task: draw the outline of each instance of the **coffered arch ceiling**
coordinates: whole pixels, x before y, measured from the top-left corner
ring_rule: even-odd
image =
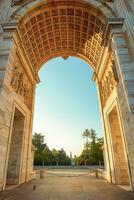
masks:
[[[105,39],[107,28],[107,23],[105,18],[101,12],[97,9],[91,6],[79,3],[73,2],[66,4],[64,0],[57,3],[50,3],[43,5],[37,6],[29,11],[25,16],[21,18],[18,25],[18,29],[22,42],[27,53],[29,59],[32,65],[38,71],[43,63],[47,62],[50,59],[59,56],[66,58],[69,56],[77,56],[89,62],[94,70],[97,66],[101,52],[105,44]]]

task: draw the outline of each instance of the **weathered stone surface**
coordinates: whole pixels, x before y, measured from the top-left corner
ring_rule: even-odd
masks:
[[[96,82],[98,88],[99,100],[104,128],[104,143],[106,170],[105,176],[110,182],[123,184],[128,183],[134,188],[134,97],[134,32],[133,28],[134,20],[134,4],[132,0],[128,1],[124,0],[113,1],[93,0],[65,0],[43,1],[39,0],[31,1],[18,1],[2,0],[0,3],[0,81],[0,138],[1,136],[0,147],[1,151],[0,158],[0,189],[5,189],[7,174],[12,174],[12,183],[16,180],[13,175],[14,170],[18,170],[17,184],[23,183],[29,180],[33,177],[31,163],[33,163],[33,150],[31,154],[31,136],[33,115],[34,103],[34,96],[36,84],[39,82],[38,73],[41,66],[50,59],[59,56],[66,58],[69,56],[75,56],[81,58],[90,64],[94,72],[93,78]],[[22,132],[19,138],[12,133],[17,129],[14,116],[17,109],[24,118],[24,123],[21,128]],[[16,145],[21,137],[22,141],[18,147],[19,150],[17,156],[19,160],[13,157],[11,152],[15,150],[11,147]],[[116,148],[120,145],[120,151]]]

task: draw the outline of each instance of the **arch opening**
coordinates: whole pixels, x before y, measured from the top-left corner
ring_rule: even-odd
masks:
[[[68,154],[72,151],[73,155],[79,156],[81,154],[83,147],[82,133],[87,127],[90,131],[91,128],[95,129],[98,137],[102,137],[102,132],[100,112],[98,102],[97,92],[95,84],[92,80],[92,72],[89,68],[88,64],[74,57],[70,57],[69,59],[64,61],[61,57],[48,61],[41,69],[39,73],[41,81],[37,88],[36,95],[34,121],[34,132],[41,132],[45,134],[45,138],[48,139],[48,144],[50,144],[51,148],[57,147],[59,148],[64,147]],[[95,125],[96,121],[98,123]]]
[[[110,44],[108,38],[110,34],[108,20],[101,10],[95,6],[87,4],[83,1],[81,4],[79,1],[70,1],[69,4],[65,1],[58,1],[58,0],[51,3],[49,0],[46,4],[39,3],[28,10],[23,17],[19,19],[17,30],[17,35],[20,41],[25,52],[26,57],[33,69],[36,75],[44,63],[45,63],[51,59],[60,56],[66,58],[70,56],[74,56],[82,59],[86,61],[91,67],[94,72],[95,70],[95,75],[94,79],[98,78],[97,79],[97,83],[100,97],[100,104],[103,110],[105,106],[110,95],[117,84],[117,80],[115,80],[115,75],[112,70],[113,61],[113,57]],[[96,73],[97,69],[99,72],[100,62],[104,58],[103,53],[107,48],[107,52],[105,56],[105,68],[108,67],[100,75],[99,79]],[[108,149],[108,155],[111,150]]]

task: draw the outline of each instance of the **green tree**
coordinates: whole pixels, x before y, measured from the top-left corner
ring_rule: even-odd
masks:
[[[42,159],[42,155],[41,155],[43,150],[45,149],[46,145],[44,142],[44,135],[43,135],[40,133],[34,133],[32,140],[32,144],[34,145],[36,149],[35,153],[34,164],[38,165],[42,165],[42,161],[43,163]]]
[[[87,130],[89,129],[85,129],[83,133],[82,134],[83,138],[87,139],[86,140],[86,143],[88,146],[91,140],[91,145],[94,144],[95,144],[97,137],[96,131],[93,129]]]
[[[58,150],[54,149],[52,149],[51,153],[52,151],[52,165],[58,165],[58,158],[57,160],[58,154]]]
[[[52,157],[52,153],[48,146],[46,144],[46,147],[42,150],[41,155],[42,164],[43,166],[46,165],[52,165],[52,161],[53,161]]]
[[[36,147],[34,163],[36,165],[58,165],[56,164],[63,165],[70,165],[71,163],[71,159],[70,161],[69,155],[68,157],[64,149],[59,150],[53,149],[52,152],[44,141],[45,139],[43,134],[39,133],[34,133],[32,140],[33,145]]]
[[[102,144],[98,142],[100,141],[96,140],[98,141],[93,145],[92,144],[92,149],[91,147],[89,155],[90,161],[91,163],[97,165],[100,163],[98,162],[103,162],[103,153],[101,149]]]
[[[103,138],[98,138],[95,130],[93,129],[87,130],[89,129],[84,129],[86,130],[82,133],[82,137],[87,140],[86,141],[84,144],[84,148],[81,154],[81,155],[76,158],[75,159],[77,163],[81,165],[90,164],[99,164],[99,162],[103,162],[103,153],[101,149],[101,148],[103,144]]]
[[[62,147],[60,151],[59,149],[56,156],[56,161],[57,161],[59,165],[70,165],[71,163],[71,158],[70,160],[69,155],[68,157],[64,149]]]
[[[86,142],[89,143],[90,133],[88,129],[85,129],[83,133],[82,134],[83,138],[86,139]]]

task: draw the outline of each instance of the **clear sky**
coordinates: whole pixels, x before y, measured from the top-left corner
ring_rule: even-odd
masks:
[[[55,148],[59,149],[64,148],[68,154],[71,152],[75,155],[79,155],[82,150],[84,141],[82,137],[82,133],[86,128],[91,129],[91,128],[95,129],[98,135],[100,136],[102,135],[102,131],[100,113],[98,102],[98,98],[95,83],[91,79],[92,75],[92,71],[87,63],[77,58],[70,57],[66,60],[59,58],[53,59],[48,62],[43,66],[39,72],[39,76],[41,81],[38,85],[36,91],[35,107],[34,122],[33,132],[42,133],[45,135],[45,142],[49,145],[50,149]]]

